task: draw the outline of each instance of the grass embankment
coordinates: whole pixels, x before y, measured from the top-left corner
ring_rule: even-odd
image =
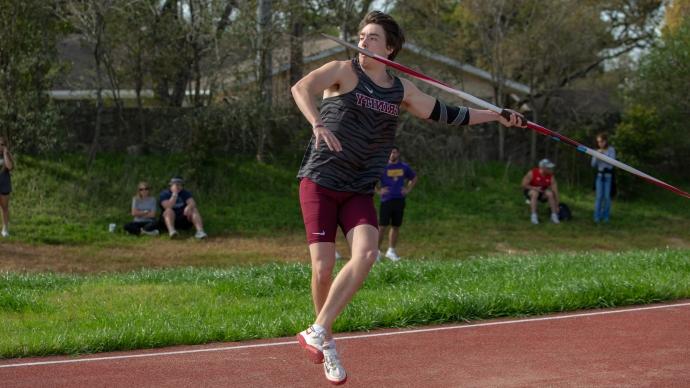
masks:
[[[304,264],[270,264],[261,266],[218,269],[189,268],[141,271],[110,275],[3,274],[0,278],[0,357],[14,357],[106,351],[293,335],[311,322],[313,314],[309,292],[309,267]],[[335,324],[338,332],[525,315],[588,308],[616,306],[690,297],[690,250],[658,250],[595,254],[590,253],[530,255],[458,261],[404,261],[394,264],[386,262],[375,266],[363,288]]]
[[[100,156],[86,173],[84,157],[66,155],[54,160],[20,155],[13,175],[15,190],[12,196],[12,238],[0,241],[0,270],[79,272],[130,271],[145,267],[209,266],[220,267],[242,264],[307,260],[295,175],[299,160],[261,164],[242,158],[214,158],[192,167],[182,156]],[[436,166],[416,165],[421,181],[409,197],[399,250],[405,258],[454,260],[493,254],[593,251],[690,247],[690,208],[685,200],[652,186],[640,184],[644,192],[634,199],[614,201],[611,225],[595,226],[591,220],[593,197],[590,187],[571,187],[561,184],[562,199],[573,208],[574,220],[558,226],[548,223],[546,206],[542,207],[543,224],[534,227],[528,222],[528,211],[518,186],[524,170],[495,164],[485,165],[470,164],[461,166]],[[112,222],[122,225],[130,220],[129,204],[138,180],[147,179],[158,192],[173,174],[181,174],[187,178],[201,210],[211,239],[200,244],[189,241],[169,241],[165,238],[134,238],[119,231],[113,234],[107,233],[107,225]],[[338,243],[340,251],[348,253],[342,238]]]

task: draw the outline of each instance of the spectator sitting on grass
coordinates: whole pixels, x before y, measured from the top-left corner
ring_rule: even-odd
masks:
[[[526,173],[522,180],[522,186],[525,196],[530,203],[531,215],[530,219],[533,225],[539,223],[537,212],[537,202],[548,202],[551,209],[551,221],[557,225],[559,222],[558,212],[559,208],[559,196],[557,183],[554,175],[554,171],[555,164],[547,159],[542,159],[537,166]]]
[[[187,230],[194,226],[196,229],[195,238],[199,239],[203,239],[208,236],[204,231],[202,219],[191,193],[183,188],[184,180],[179,177],[173,177],[169,183],[169,188],[160,193],[160,204],[162,211],[162,220],[161,224],[165,226],[171,238],[175,238],[178,236],[177,229]]]
[[[156,236],[160,233],[157,228],[156,215],[156,199],[150,195],[150,185],[146,182],[140,182],[138,185],[138,191],[132,199],[131,209],[131,213],[134,218],[134,220],[123,227],[129,233],[135,235],[143,234],[152,236]]]

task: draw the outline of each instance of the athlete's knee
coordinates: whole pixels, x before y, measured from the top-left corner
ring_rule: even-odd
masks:
[[[535,199],[539,196],[539,192],[536,190],[531,190],[529,191],[529,195],[531,198],[535,198]]]
[[[318,284],[327,285],[331,283],[334,264],[320,263],[322,264],[313,267],[312,275]]]
[[[376,260],[378,256],[379,250],[377,249],[370,249],[365,251],[362,258],[364,262],[370,265],[373,265]]]
[[[549,190],[547,190],[546,192],[545,190],[545,195],[548,199],[552,199],[554,196],[553,192]]]

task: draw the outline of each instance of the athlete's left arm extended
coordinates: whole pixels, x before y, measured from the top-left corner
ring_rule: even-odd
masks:
[[[518,125],[524,119],[519,113],[511,111],[511,119],[507,120],[499,114],[489,110],[481,110],[456,106],[449,106],[437,99],[422,92],[411,81],[401,78],[404,88],[404,95],[402,106],[409,112],[415,116],[424,119],[429,119],[453,125],[474,125],[489,122],[498,121],[503,125],[508,127]]]

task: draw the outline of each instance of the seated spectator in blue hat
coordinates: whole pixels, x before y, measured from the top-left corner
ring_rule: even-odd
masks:
[[[559,207],[559,195],[557,183],[554,174],[555,164],[548,159],[542,159],[537,166],[526,173],[522,180],[522,186],[525,196],[529,202],[531,211],[530,220],[533,224],[539,224],[537,212],[537,206],[538,202],[548,202],[551,210],[551,221],[556,224],[560,223],[558,215]]]
[[[146,235],[155,236],[159,234],[157,227],[156,216],[156,199],[150,195],[150,186],[147,182],[143,181],[138,184],[137,194],[132,198],[131,213],[134,218],[134,220],[123,227],[129,233],[135,235],[145,234]]]
[[[182,178],[178,177],[173,177],[169,183],[169,188],[160,193],[159,201],[162,211],[162,223],[168,231],[170,238],[176,238],[178,234],[177,230],[187,230],[193,227],[196,229],[195,238],[199,239],[203,239],[208,236],[204,231],[203,222],[195,201],[190,191],[184,189],[184,182]]]

